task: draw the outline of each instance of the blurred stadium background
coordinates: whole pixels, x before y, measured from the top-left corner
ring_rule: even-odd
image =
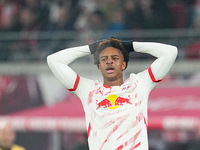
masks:
[[[68,47],[89,44],[96,40],[114,36],[122,40],[148,41],[161,42],[177,46],[179,50],[178,58],[167,76],[151,94],[149,101],[149,140],[150,150],[200,150],[200,0],[100,0],[0,0],[0,123],[9,122],[13,125],[17,133],[16,143],[23,146],[29,150],[87,150],[87,138],[83,110],[78,98],[66,90],[55,78],[50,71],[46,63],[46,56],[52,53]],[[93,59],[91,55],[80,59],[71,64],[77,73],[88,78],[101,80],[98,70],[93,64]],[[136,73],[145,69],[151,64],[153,58],[143,54],[138,54],[133,52],[130,56],[130,61],[129,66],[124,73],[125,79],[131,71]]]

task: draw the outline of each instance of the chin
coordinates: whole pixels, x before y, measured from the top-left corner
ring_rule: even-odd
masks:
[[[116,76],[105,76],[107,77],[103,77],[105,78],[109,81],[115,81],[116,80]]]

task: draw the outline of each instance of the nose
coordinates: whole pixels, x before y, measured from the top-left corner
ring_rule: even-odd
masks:
[[[113,64],[113,62],[112,58],[108,58],[106,64]]]

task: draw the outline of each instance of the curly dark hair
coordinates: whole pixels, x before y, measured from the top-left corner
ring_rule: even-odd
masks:
[[[129,58],[129,54],[125,48],[124,47],[121,41],[115,38],[111,38],[113,37],[109,38],[99,43],[99,44],[96,51],[95,50],[94,57],[94,64],[98,65],[97,66],[97,68],[100,63],[99,58],[100,54],[104,49],[108,47],[112,47],[116,48],[120,50],[124,58],[125,63],[126,61],[126,66],[125,70],[126,69],[128,64]]]

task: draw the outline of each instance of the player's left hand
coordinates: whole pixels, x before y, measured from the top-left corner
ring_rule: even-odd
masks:
[[[124,46],[125,50],[129,52],[129,53],[133,51],[134,51],[133,46],[133,42],[131,41],[122,41],[122,45]]]

